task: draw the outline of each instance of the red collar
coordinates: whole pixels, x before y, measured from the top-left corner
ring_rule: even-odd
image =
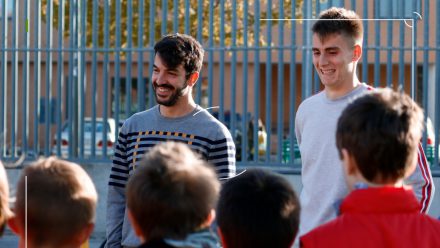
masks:
[[[419,212],[420,208],[420,205],[416,198],[412,189],[408,189],[401,187],[379,187],[377,188],[371,188],[354,190],[345,198],[341,206],[341,214],[348,213],[354,213],[358,212],[367,213],[387,213],[410,212]]]

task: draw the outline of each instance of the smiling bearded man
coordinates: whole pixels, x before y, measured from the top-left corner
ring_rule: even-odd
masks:
[[[157,105],[145,111],[137,113],[127,119],[121,128],[115,148],[115,153],[109,181],[107,208],[107,247],[134,247],[140,245],[140,241],[135,235],[128,218],[126,207],[125,187],[129,178],[137,167],[142,157],[157,144],[166,141],[174,141],[186,143],[190,148],[215,167],[218,178],[225,179],[235,175],[235,147],[230,133],[226,127],[209,113],[195,103],[192,94],[192,90],[198,79],[202,67],[204,50],[201,45],[191,36],[180,34],[172,34],[164,36],[154,47],[155,53],[152,83],[155,94]]]

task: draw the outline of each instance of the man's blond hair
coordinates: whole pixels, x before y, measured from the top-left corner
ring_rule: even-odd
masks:
[[[17,198],[15,208],[15,212],[20,225],[24,226],[25,214],[25,189],[27,181],[27,218],[28,240],[35,246],[49,246],[58,247],[69,242],[73,237],[90,224],[94,223],[97,200],[97,193],[92,181],[86,172],[77,164],[52,157],[38,161],[38,162],[24,169],[17,186]]]

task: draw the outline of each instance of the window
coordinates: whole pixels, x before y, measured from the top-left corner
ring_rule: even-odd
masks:
[[[421,13],[421,1],[419,0],[408,1],[396,0],[375,0],[375,14],[376,18],[383,19],[400,19],[404,18],[411,19],[416,17],[414,13],[415,12]]]

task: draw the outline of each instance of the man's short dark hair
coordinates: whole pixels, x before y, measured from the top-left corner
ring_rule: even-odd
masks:
[[[358,98],[348,105],[338,120],[336,138],[339,153],[342,157],[341,149],[346,149],[354,158],[361,173],[368,181],[377,183],[394,182],[405,177],[406,170],[411,167],[417,153],[417,149],[421,138],[423,127],[423,111],[409,96],[404,93],[399,93],[389,89],[379,89]]]
[[[171,69],[177,68],[181,63],[184,69],[185,69],[187,78],[194,72],[200,72],[202,67],[204,52],[202,45],[195,39],[189,35],[176,33],[177,34],[169,34],[165,36],[159,41],[155,44],[154,48],[155,54],[158,54],[165,65],[167,67]]]
[[[298,230],[299,221],[300,205],[294,190],[288,181],[281,176],[271,172],[260,169],[251,169],[238,176],[227,181],[222,188],[217,209],[217,221],[226,247],[231,248],[251,247],[256,248],[278,247],[279,248],[289,248],[292,244]]]
[[[142,160],[139,166],[129,180],[127,188],[127,201],[128,207],[141,230],[143,235],[149,240],[156,238],[171,238],[180,239],[191,233],[200,229],[217,203],[218,194],[220,189],[220,184],[213,168],[209,165],[183,143],[167,142],[155,146]]]
[[[339,34],[344,35],[352,39],[354,45],[356,43],[361,43],[363,35],[363,26],[362,22],[357,14],[353,11],[342,8],[333,7],[320,13],[319,20],[315,22],[312,28],[312,32],[318,35],[321,39],[325,39],[328,35]]]

